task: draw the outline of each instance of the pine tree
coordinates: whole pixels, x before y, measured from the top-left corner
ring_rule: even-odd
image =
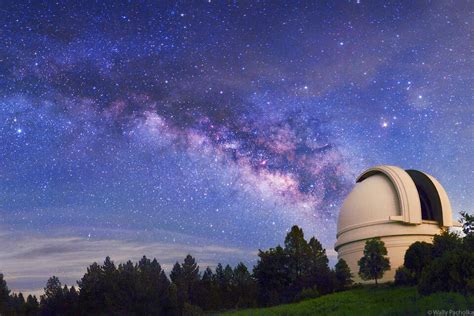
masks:
[[[200,282],[199,283],[198,292],[197,290],[199,296],[198,301],[198,305],[204,310],[215,310],[220,307],[219,300],[219,291],[216,280],[215,276],[210,267],[207,267],[204,272]]]
[[[52,276],[52,277],[48,279],[47,283],[44,289],[45,294],[41,296],[41,306],[42,310],[46,312],[46,314],[53,313],[57,313],[61,314],[63,312],[64,300],[64,295],[62,286],[60,280],[56,276]]]
[[[105,293],[103,271],[100,265],[95,262],[87,268],[87,271],[82,278],[78,283],[80,289],[80,293],[79,298],[81,309],[87,314],[99,314],[104,311],[104,306],[106,306],[105,297]]]
[[[188,254],[184,260],[182,266],[182,270],[185,287],[187,294],[187,301],[191,304],[195,304],[197,296],[196,290],[196,286],[200,280],[199,267],[196,262],[195,258]]]
[[[0,273],[0,314],[6,314],[8,309],[8,306],[10,291],[8,288],[6,281],[4,279],[4,275]]]
[[[308,248],[308,244],[304,238],[304,234],[302,229],[295,225],[287,235],[285,239],[285,249],[290,259],[289,264],[289,268],[290,278],[295,282],[299,282],[299,278],[302,276],[305,269],[306,262],[305,258],[306,258],[309,250]]]
[[[288,271],[289,259],[285,251],[280,245],[275,248],[271,248],[266,251],[259,250],[259,259],[253,271],[254,275],[257,280],[258,288],[258,294],[259,302],[263,305],[275,305],[287,301],[285,297],[285,292],[289,286],[291,281]]]
[[[233,282],[232,280],[233,289],[232,293],[236,301],[235,308],[241,308],[254,306],[256,302],[255,300],[256,294],[256,285],[255,281],[252,277],[246,266],[241,262],[234,268],[233,275]]]
[[[328,265],[329,261],[327,257],[326,252],[319,241],[313,236],[308,243],[309,250],[308,265],[308,269],[306,273],[305,279],[309,281],[306,285],[306,287],[312,289],[316,288],[319,294],[325,294],[330,293],[334,290],[335,282],[334,277]]]
[[[30,315],[35,315],[38,313],[39,309],[39,303],[36,297],[37,296],[32,296],[31,294],[27,296],[25,307],[25,314]]]
[[[364,256],[360,259],[358,263],[359,267],[359,274],[363,280],[370,280],[374,279],[377,286],[377,280],[383,277],[384,272],[390,269],[389,259],[385,257],[387,254],[387,250],[383,241],[380,240],[380,238],[374,238],[366,241],[364,252]]]
[[[335,275],[337,282],[337,286],[338,290],[342,290],[350,286],[353,282],[352,278],[352,274],[349,267],[344,259],[339,259],[335,266]]]
[[[187,300],[188,296],[187,288],[184,276],[183,270],[181,266],[178,262],[176,262],[173,267],[172,271],[170,273],[170,277],[172,281],[176,288],[176,303],[179,310],[182,310],[184,304]]]

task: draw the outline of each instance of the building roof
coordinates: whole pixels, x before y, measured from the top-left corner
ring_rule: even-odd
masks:
[[[416,170],[404,170],[395,166],[382,165],[367,169],[358,177],[355,186],[344,202],[339,215],[338,228],[338,234],[352,227],[374,224],[378,222],[390,220],[403,222],[407,224],[417,225],[425,221],[437,221],[440,226],[448,227],[452,225],[452,212],[448,197],[444,189],[438,181],[430,175]]]

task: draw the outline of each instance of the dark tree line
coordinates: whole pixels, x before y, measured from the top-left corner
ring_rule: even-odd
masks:
[[[137,264],[130,261],[116,265],[108,256],[102,264],[94,263],[88,267],[86,273],[77,283],[77,287],[64,285],[54,276],[48,280],[40,300],[30,294],[25,301],[23,294],[10,293],[3,277],[0,273],[0,315],[194,315],[198,315],[205,311],[216,311],[240,308],[274,305],[285,302],[291,302],[321,295],[344,289],[351,285],[351,273],[346,263],[341,259],[333,271],[329,267],[325,250],[316,238],[305,241],[302,229],[294,225],[286,237],[284,247],[278,246],[265,251],[259,251],[259,260],[251,272],[242,262],[234,267],[218,264],[214,271],[209,266],[201,272],[196,260],[188,254],[182,263],[176,262],[168,277],[156,259],[152,260],[144,256]]]

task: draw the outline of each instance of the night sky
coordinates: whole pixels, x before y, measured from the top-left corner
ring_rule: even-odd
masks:
[[[220,262],[255,264],[257,250],[278,245],[293,224],[302,226],[307,236],[316,235],[333,259],[338,210],[357,176],[365,168],[382,163],[423,170],[435,176],[446,188],[455,213],[461,210],[473,211],[474,199],[474,108],[474,2],[462,1],[407,2],[395,4],[361,1],[308,2],[198,1],[193,3],[105,4],[29,4],[1,2],[0,17],[0,267],[11,289],[37,293],[53,273],[68,285],[80,278],[88,265],[109,255],[117,262],[147,256],[156,257],[166,270],[190,251],[202,267]]]

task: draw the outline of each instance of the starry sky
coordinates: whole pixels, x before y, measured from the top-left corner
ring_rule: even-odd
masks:
[[[282,243],[287,230],[295,223],[322,242],[333,261],[338,210],[358,174],[371,165],[388,164],[423,170],[437,177],[448,192],[454,211],[473,211],[474,102],[474,2],[464,1],[422,1],[395,3],[376,1],[214,1],[125,3],[47,3],[15,1],[1,4],[0,19],[0,267],[11,289],[37,293],[53,273],[70,285],[84,273],[86,266],[109,255],[118,262],[146,255],[157,258],[166,270],[190,251],[202,266],[242,261],[254,265],[257,251]]]

